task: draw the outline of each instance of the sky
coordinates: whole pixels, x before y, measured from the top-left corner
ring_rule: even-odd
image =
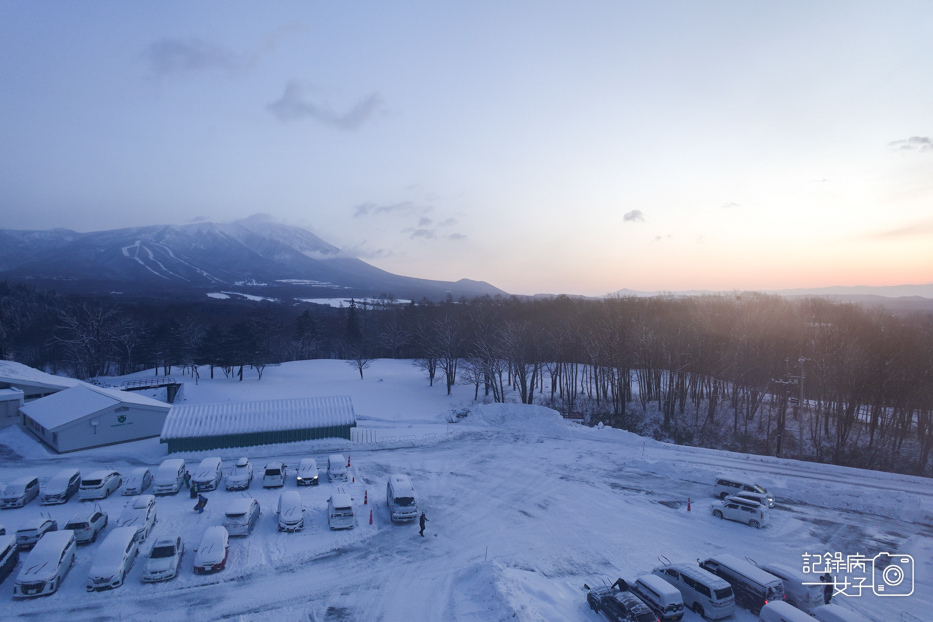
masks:
[[[933,283],[933,5],[928,2],[560,2],[198,2],[0,2],[0,229],[69,229],[85,231],[202,221],[227,222],[259,213],[300,227],[382,269],[408,276],[442,280],[477,279],[516,294],[557,293],[599,295],[622,289],[650,291],[759,289]]]

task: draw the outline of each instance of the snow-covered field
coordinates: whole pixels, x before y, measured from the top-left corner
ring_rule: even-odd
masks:
[[[85,580],[99,542],[78,548],[76,563],[57,594],[33,600],[12,601],[12,585],[25,559],[0,586],[0,620],[373,620],[392,621],[601,620],[586,605],[583,585],[650,572],[662,556],[674,562],[693,562],[720,551],[801,568],[803,554],[873,555],[892,551],[914,556],[915,593],[907,597],[875,596],[868,587],[861,597],[837,596],[834,601],[878,621],[915,622],[933,619],[933,487],[926,479],[663,444],[618,430],[582,427],[538,406],[473,404],[473,386],[457,386],[449,397],[442,382],[433,387],[409,361],[375,361],[363,379],[343,361],[307,361],[267,368],[261,380],[208,379],[204,368],[198,385],[186,380],[184,399],[187,404],[330,395],[351,395],[360,428],[372,430],[379,442],[363,444],[332,440],[211,452],[224,458],[226,468],[244,454],[258,467],[278,459],[294,467],[301,457],[314,456],[323,467],[330,452],[349,454],[354,482],[342,486],[354,496],[357,522],[354,530],[333,532],[327,527],[326,502],[336,484],[297,489],[293,469],[284,490],[299,490],[307,511],[305,531],[279,534],[274,512],[279,490],[261,488],[255,480],[248,493],[210,492],[205,514],[196,514],[186,493],[157,499],[158,523],[123,586],[110,592],[86,593]],[[46,479],[65,466],[87,471],[105,466],[124,472],[141,464],[156,467],[167,454],[157,439],[55,456],[15,426],[0,431],[0,483],[32,472]],[[774,493],[778,503],[769,526],[761,530],[711,517],[712,479],[720,472],[747,473]],[[228,567],[218,574],[197,577],[192,571],[195,547],[207,526],[220,524],[226,503],[244,493],[259,499],[263,512],[252,536],[231,539]],[[417,524],[393,525],[385,505],[386,478],[393,470],[410,474],[428,520],[425,538],[419,537]],[[180,533],[187,547],[179,578],[163,584],[141,584],[143,560],[155,538]],[[9,531],[45,512],[62,524],[82,506],[76,498],[61,506],[30,505],[0,512],[0,521]],[[113,523],[128,497],[114,496],[101,503]],[[739,608],[731,620],[751,622],[757,617]],[[471,413],[454,424],[453,412],[465,408]],[[193,463],[208,454],[181,455]],[[699,622],[700,617],[688,611],[686,622]]]

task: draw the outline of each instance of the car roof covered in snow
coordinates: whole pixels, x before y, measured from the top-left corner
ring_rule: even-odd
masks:
[[[199,544],[195,561],[196,564],[207,564],[219,562],[223,558],[225,553],[224,548],[228,538],[228,533],[225,527],[215,525],[207,528]]]
[[[247,497],[241,497],[231,500],[227,508],[226,513],[228,515],[238,515],[248,512],[251,506],[255,501],[255,499]]]
[[[74,537],[73,531],[69,530],[47,532],[42,536],[30,552],[23,564],[17,580],[23,582],[50,580],[57,572],[59,559],[63,550]]]
[[[113,528],[101,544],[96,553],[89,572],[89,576],[106,576],[120,564],[130,543],[137,537],[137,531],[135,527],[122,526]]]
[[[335,508],[347,508],[352,507],[352,500],[350,495],[346,493],[337,493],[332,495],[332,503]]]

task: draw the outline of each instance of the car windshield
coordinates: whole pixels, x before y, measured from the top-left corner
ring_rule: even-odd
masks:
[[[753,485],[754,491],[757,493],[762,494],[766,494],[767,491],[762,487],[761,486],[756,484],[757,485]]]
[[[267,469],[265,473],[266,476],[279,476],[281,473],[279,469]]]
[[[395,497],[395,504],[399,506],[406,507],[410,506],[414,504],[414,497]]]
[[[83,487],[95,487],[100,485],[101,484],[101,480],[97,479],[93,480],[84,480],[81,485]]]
[[[724,588],[715,590],[715,594],[717,599],[725,599],[733,596],[732,586]]]
[[[83,522],[81,523],[68,523],[65,528],[67,530],[83,530],[89,527],[88,523]]]
[[[166,558],[173,557],[175,553],[175,548],[171,545],[167,545],[165,546],[157,546],[153,548],[150,557],[155,559],[162,558]]]
[[[227,517],[232,519],[244,517],[246,513],[242,512],[230,512],[226,513]]]

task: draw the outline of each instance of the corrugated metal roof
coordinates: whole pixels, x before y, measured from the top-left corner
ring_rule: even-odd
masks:
[[[347,396],[287,399],[250,402],[231,402],[208,404],[174,406],[168,414],[162,431],[161,440],[195,437],[242,434],[352,425],[355,419],[351,398]]]

